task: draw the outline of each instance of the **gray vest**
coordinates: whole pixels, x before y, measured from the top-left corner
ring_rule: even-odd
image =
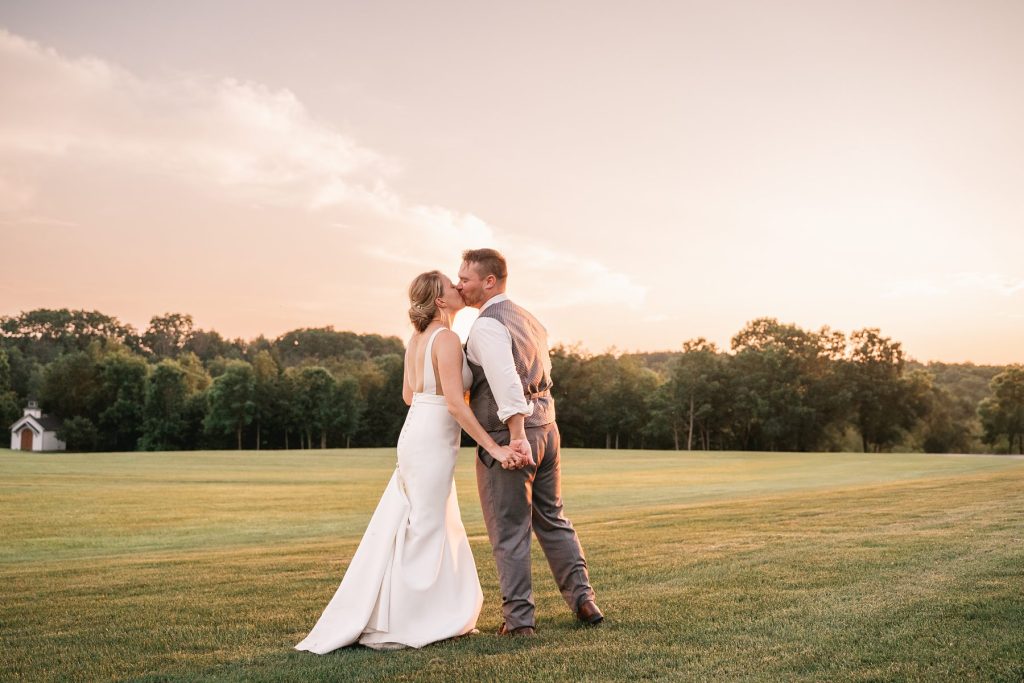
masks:
[[[511,336],[513,360],[523,386],[526,399],[534,404],[534,413],[525,420],[526,427],[541,426],[555,422],[555,406],[550,390],[552,386],[546,329],[528,312],[508,299],[488,306],[480,312],[480,316],[495,319],[507,328]],[[506,430],[507,426],[498,419],[498,405],[488,384],[482,366],[469,362],[473,377],[470,393],[470,406],[476,418],[488,433]]]

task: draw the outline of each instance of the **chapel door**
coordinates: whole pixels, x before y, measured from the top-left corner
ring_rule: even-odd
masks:
[[[24,428],[21,433],[21,450],[32,450],[34,436],[33,431],[29,428]]]

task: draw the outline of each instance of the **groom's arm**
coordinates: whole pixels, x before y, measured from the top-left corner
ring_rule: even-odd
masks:
[[[513,439],[525,437],[525,418],[533,414],[534,405],[526,400],[524,389],[513,358],[511,336],[507,328],[501,323],[491,318],[478,318],[474,323],[467,344],[468,359],[482,367],[487,381],[498,407],[497,416],[509,429]]]
[[[535,465],[532,453],[532,447],[526,435],[525,428],[525,416],[517,414],[510,417],[507,422],[510,433],[510,441],[509,446],[521,456],[518,466]],[[506,467],[504,463],[502,465],[508,469],[512,467]]]

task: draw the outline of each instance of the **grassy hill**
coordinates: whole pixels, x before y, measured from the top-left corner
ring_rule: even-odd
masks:
[[[273,680],[667,680],[708,678],[758,680],[1021,680],[1024,676],[1024,459],[994,456],[718,453],[568,450],[563,455],[565,505],[583,540],[606,626],[581,630],[566,609],[535,546],[534,570],[539,636],[511,641],[491,635],[501,621],[496,577],[476,498],[470,450],[461,453],[457,479],[460,501],[485,592],[480,635],[388,654],[353,647],[321,657],[293,650],[332,595],[396,461],[393,449],[351,451],[45,454],[0,451],[0,679]]]

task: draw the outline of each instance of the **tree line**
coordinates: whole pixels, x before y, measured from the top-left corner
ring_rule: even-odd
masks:
[[[728,352],[702,338],[688,341],[676,352],[594,355],[576,346],[552,348],[554,392],[563,444],[576,447],[699,450],[1000,452],[1024,452],[1024,368],[932,363],[926,366],[907,359],[900,344],[871,327],[846,334],[826,328],[811,332],[767,317],[750,322],[732,338]],[[398,338],[317,328],[296,329],[275,339],[227,340],[214,331],[195,329],[190,315],[176,313],[153,317],[142,333],[100,312],[40,309],[0,319],[0,415],[13,424],[29,396],[37,397],[44,411],[64,419],[59,435],[73,451],[315,448],[395,445],[407,409],[401,398],[404,346]]]
[[[812,332],[768,317],[751,321],[732,338],[728,353],[702,338],[686,341],[680,352],[659,354],[590,355],[575,348],[557,348],[552,356],[558,422],[566,443],[601,448],[654,448],[773,451],[825,451],[1024,452],[1024,368],[934,363],[925,365],[907,360],[900,343],[882,335],[878,329],[866,328],[847,335],[826,327]]]
[[[398,338],[335,331],[332,327],[293,330],[276,339],[227,340],[215,331],[194,329],[192,316],[176,313],[153,317],[147,329],[140,333],[99,312],[42,309],[0,319],[0,413],[10,425],[20,416],[27,397],[36,397],[44,411],[64,419],[58,435],[71,450],[94,451],[303,448],[394,445],[407,410],[401,398],[404,346]]]

